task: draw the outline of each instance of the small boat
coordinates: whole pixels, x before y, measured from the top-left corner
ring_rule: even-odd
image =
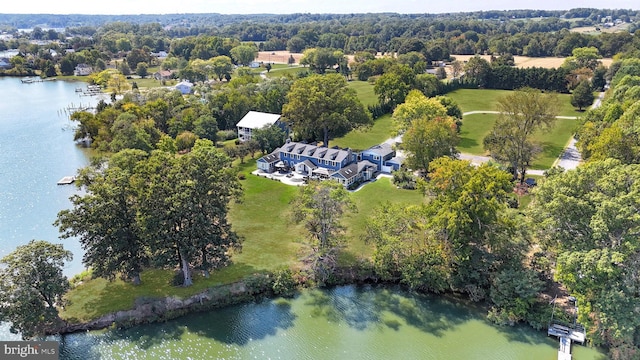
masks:
[[[73,183],[74,181],[75,183],[75,177],[73,176],[65,176],[57,182],[57,185],[68,185]]]

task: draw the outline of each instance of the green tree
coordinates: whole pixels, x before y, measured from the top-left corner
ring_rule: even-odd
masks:
[[[346,212],[354,213],[357,208],[342,185],[333,181],[326,181],[322,182],[312,182],[307,186],[301,187],[297,195],[292,201],[291,219],[296,223],[302,223],[307,231],[310,239],[311,253],[310,260],[312,269],[319,280],[325,281],[336,262],[337,250],[343,239],[345,229],[341,222]]]
[[[255,45],[244,44],[235,47],[231,49],[230,53],[234,60],[239,64],[247,66],[256,58],[258,54],[258,50]]]
[[[344,58],[342,51],[328,48],[313,48],[305,50],[300,62],[301,65],[309,66],[311,70],[319,74],[324,74],[326,70],[335,66],[343,62]]]
[[[411,127],[413,121],[420,118],[425,118],[431,120],[439,117],[443,117],[447,116],[447,110],[437,98],[427,98],[424,94],[417,90],[411,90],[406,97],[405,102],[397,106],[393,113],[392,117],[397,133],[402,133]]]
[[[226,75],[230,75],[233,70],[233,65],[229,56],[219,56],[215,57],[210,60],[212,68],[213,73],[217,76],[219,81],[225,78]]]
[[[475,82],[478,86],[483,87],[487,86],[489,80],[488,79],[490,73],[491,67],[489,62],[478,56],[473,56],[467,63],[464,67],[464,77],[470,81]]]
[[[330,135],[342,134],[353,128],[364,125],[369,125],[373,122],[371,116],[358,99],[355,90],[349,88],[345,79],[340,74],[329,74],[327,75],[314,75],[298,80],[292,85],[287,97],[287,102],[283,107],[282,115],[285,120],[293,129],[297,136],[307,139],[324,140],[324,146],[328,146]]]
[[[21,333],[23,338],[31,338],[51,330],[61,323],[56,306],[64,306],[63,296],[70,287],[67,279],[62,272],[65,261],[71,261],[72,253],[64,249],[62,245],[54,244],[39,240],[31,240],[28,244],[19,246],[12,252],[0,260],[0,321],[11,322],[10,332],[15,333]]]
[[[173,263],[179,266],[183,276],[183,286],[193,285],[192,268],[200,269],[207,277],[211,270],[227,265],[234,250],[240,247],[240,239],[232,229],[227,219],[230,201],[240,197],[241,189],[236,172],[231,166],[231,161],[225,153],[215,147],[211,141],[199,139],[189,153],[179,156],[159,151],[153,152],[145,167],[142,171],[144,180],[143,193],[144,204],[141,210],[141,214],[154,259],[158,265],[166,267]]]
[[[92,269],[94,275],[112,280],[117,276],[140,285],[140,274],[145,266],[149,264],[148,249],[144,239],[144,235],[137,216],[140,209],[140,200],[135,182],[136,166],[149,156],[146,152],[138,150],[124,150],[112,156],[108,162],[98,162],[80,172],[78,184],[86,191],[85,195],[74,195],[70,198],[72,205],[71,209],[59,212],[55,225],[59,227],[63,238],[77,238],[85,251],[82,264]]]
[[[595,98],[590,82],[587,80],[582,80],[576,87],[573,91],[571,97],[571,105],[577,108],[581,111],[592,104]]]
[[[559,104],[556,95],[551,93],[542,93],[541,91],[529,88],[524,88],[513,92],[499,99],[496,106],[499,113],[498,118],[490,133],[484,140],[484,146],[491,154],[494,159],[511,167],[516,178],[520,176],[521,182],[524,182],[526,170],[537,154],[541,151],[541,147],[533,141],[532,137],[536,131],[547,130],[551,128],[555,122]]]
[[[386,104],[394,108],[405,101],[405,98],[409,92],[414,86],[416,81],[416,77],[412,70],[406,65],[395,65],[377,79],[374,86],[374,92],[378,97],[380,104]]]
[[[145,78],[148,74],[148,64],[145,62],[141,62],[137,64],[136,71],[136,75],[140,76],[141,78]]]
[[[131,87],[124,76],[121,74],[112,74],[109,79],[107,84],[109,92],[113,92],[116,94],[121,94],[125,91],[130,89]]]
[[[593,342],[610,346],[610,358],[621,359],[626,349],[637,353],[640,349],[637,330],[640,326],[640,309],[630,303],[637,303],[638,273],[640,269],[640,257],[638,253],[640,221],[636,210],[640,204],[640,184],[636,180],[640,174],[640,166],[636,164],[626,165],[615,159],[608,159],[604,161],[589,162],[573,171],[556,174],[547,178],[536,190],[534,199],[528,208],[527,214],[533,231],[546,254],[555,264],[555,276],[580,303],[579,322],[586,326]]]
[[[408,153],[407,164],[411,169],[429,171],[429,163],[433,160],[442,156],[447,156],[454,157],[458,153],[456,146],[459,141],[457,133],[457,127],[454,120],[449,117],[438,117],[433,119],[429,119],[425,117],[421,117],[412,121],[410,126],[403,137],[403,147]]]
[[[260,149],[264,153],[270,153],[277,148],[281,146],[286,142],[287,136],[286,132],[278,126],[272,125],[268,125],[260,129],[254,129],[252,132],[252,139],[256,141]]]

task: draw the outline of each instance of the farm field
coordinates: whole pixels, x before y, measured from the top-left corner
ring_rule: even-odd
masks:
[[[566,59],[563,57],[539,57],[541,58],[534,57],[518,56],[514,56],[515,66],[521,68],[535,67],[550,68],[557,68],[561,66]],[[465,62],[476,55],[450,55],[457,60]],[[602,58],[601,61],[604,66],[609,67],[614,60],[611,58]],[[490,55],[478,55],[488,61],[490,61]]]

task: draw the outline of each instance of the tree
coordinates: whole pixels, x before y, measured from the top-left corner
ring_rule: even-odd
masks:
[[[491,70],[491,65],[487,61],[482,58],[478,56],[473,56],[467,63],[464,67],[464,76],[471,81],[476,83],[480,87],[485,87],[488,82],[488,77]]]
[[[640,257],[638,252],[640,221],[636,210],[640,204],[640,185],[636,180],[640,174],[640,166],[636,164],[626,165],[615,159],[608,159],[604,161],[590,162],[574,170],[556,174],[547,178],[535,191],[535,196],[527,211],[531,226],[542,248],[550,259],[555,261],[555,276],[581,304],[578,318],[580,323],[586,326],[593,342],[609,346],[611,358],[623,358],[613,355],[626,348],[638,353],[640,345],[636,330],[640,327],[640,309],[630,303],[637,303],[638,275],[640,268]]]
[[[230,53],[234,60],[238,63],[242,65],[248,66],[257,56],[258,50],[255,45],[244,44],[235,47],[231,49]]]
[[[447,110],[437,98],[427,98],[424,94],[417,90],[411,90],[406,97],[405,102],[396,107],[393,113],[392,117],[397,133],[403,133],[410,128],[413,121],[420,118],[432,120],[438,117],[447,117]]]
[[[511,167],[515,178],[520,177],[521,183],[524,182],[526,170],[535,157],[541,150],[540,146],[533,141],[532,137],[536,131],[547,130],[553,126],[558,110],[558,100],[555,94],[545,93],[529,88],[524,88],[513,92],[499,99],[497,103],[497,108],[499,112],[498,118],[490,133],[484,140],[484,148],[489,151],[494,159]]]
[[[80,172],[78,184],[87,192],[84,196],[74,195],[70,198],[73,208],[60,212],[54,225],[59,226],[62,238],[77,238],[85,251],[82,264],[92,269],[94,275],[112,280],[117,276],[140,285],[140,273],[149,262],[148,249],[138,217],[140,209],[140,199],[136,185],[136,168],[149,154],[139,150],[124,150],[112,156],[108,162],[98,162]]]
[[[463,63],[458,60],[453,60],[455,61],[451,62],[452,73],[452,77],[454,78],[458,78],[461,74],[464,68],[464,67]]]
[[[324,281],[336,260],[336,250],[340,245],[345,229],[341,222],[345,212],[356,212],[357,208],[342,185],[333,181],[325,181],[323,182],[312,182],[307,186],[301,187],[297,195],[292,201],[292,220],[296,223],[303,223],[309,235],[312,252],[310,257],[315,275],[319,275],[320,280]]]
[[[62,272],[65,261],[71,261],[72,253],[64,249],[62,245],[49,243],[41,240],[31,240],[28,244],[19,246],[12,252],[0,260],[0,321],[11,322],[10,332],[15,333],[21,332],[23,338],[30,338],[40,335],[60,324],[61,320],[56,307],[64,304],[63,296],[70,287],[67,279]]]
[[[210,60],[212,68],[213,73],[217,76],[219,81],[225,78],[226,75],[230,75],[233,70],[233,65],[229,56],[219,56],[215,57]]]
[[[130,89],[130,86],[125,77],[121,74],[112,74],[109,80],[108,81],[108,87],[109,91],[111,91],[117,94],[121,94],[125,91]]]
[[[403,137],[403,148],[408,152],[407,165],[413,169],[417,169],[429,171],[429,163],[433,160],[442,156],[447,156],[454,157],[458,152],[455,148],[459,141],[457,133],[457,127],[455,121],[449,117],[438,117],[434,119],[429,119],[425,117],[421,117],[412,121],[411,125]]]
[[[324,146],[328,146],[330,135],[342,134],[351,129],[360,126],[372,124],[371,116],[358,99],[355,91],[348,87],[346,80],[340,74],[329,74],[327,75],[314,75],[298,80],[292,85],[287,97],[287,102],[283,107],[283,118],[293,129],[297,136],[307,139],[318,140],[324,140]]]
[[[301,65],[308,65],[310,69],[319,74],[324,74],[326,70],[336,65],[338,65],[344,61],[344,55],[342,51],[328,48],[314,48],[305,50],[300,62]]]
[[[562,66],[570,70],[574,70],[582,68],[587,68],[592,71],[596,69],[601,63],[599,60],[601,57],[596,47],[580,47],[572,49],[572,56],[566,58]]]
[[[295,64],[295,58],[292,56],[294,55],[290,55],[287,61],[287,63],[290,67],[291,66]]]
[[[587,80],[582,80],[578,85],[573,91],[571,97],[571,105],[578,108],[580,112],[581,111],[592,104],[595,98],[590,82]]]
[[[254,129],[252,132],[252,139],[256,141],[260,149],[264,153],[270,153],[285,143],[287,138],[287,133],[278,126],[272,125],[266,125],[265,127],[258,129]]]
[[[148,74],[148,64],[145,62],[141,62],[137,64],[136,70],[136,74],[142,78],[145,78]]]
[[[405,98],[409,92],[415,85],[416,77],[412,70],[406,65],[395,65],[377,79],[374,86],[374,92],[378,97],[380,104],[386,104],[394,108],[405,101]]]
[[[211,270],[228,265],[232,252],[240,247],[240,237],[232,230],[227,218],[230,200],[240,198],[241,190],[236,171],[231,167],[231,160],[224,152],[216,148],[211,141],[199,139],[189,153],[179,156],[159,151],[153,152],[141,172],[145,183],[141,185],[143,202],[141,215],[146,231],[154,261],[159,265],[164,266],[174,263],[180,267],[183,279],[182,286],[193,285],[192,268],[200,269],[207,277]]]

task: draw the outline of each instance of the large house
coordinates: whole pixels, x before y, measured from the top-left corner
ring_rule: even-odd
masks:
[[[262,128],[266,126],[273,125],[278,126],[285,130],[285,124],[280,121],[281,115],[261,112],[254,111],[250,111],[237,123],[238,139],[242,142],[248,141],[252,139],[252,134],[253,130]]]
[[[336,147],[330,148],[299,142],[287,142],[286,144],[258,160],[257,167],[268,174],[281,169],[292,169],[299,174],[313,177],[334,179],[347,187],[369,180],[377,173],[381,172],[386,173],[399,169],[402,163],[402,159],[395,156],[396,154],[389,144],[377,145],[358,154],[349,149],[341,149]]]

